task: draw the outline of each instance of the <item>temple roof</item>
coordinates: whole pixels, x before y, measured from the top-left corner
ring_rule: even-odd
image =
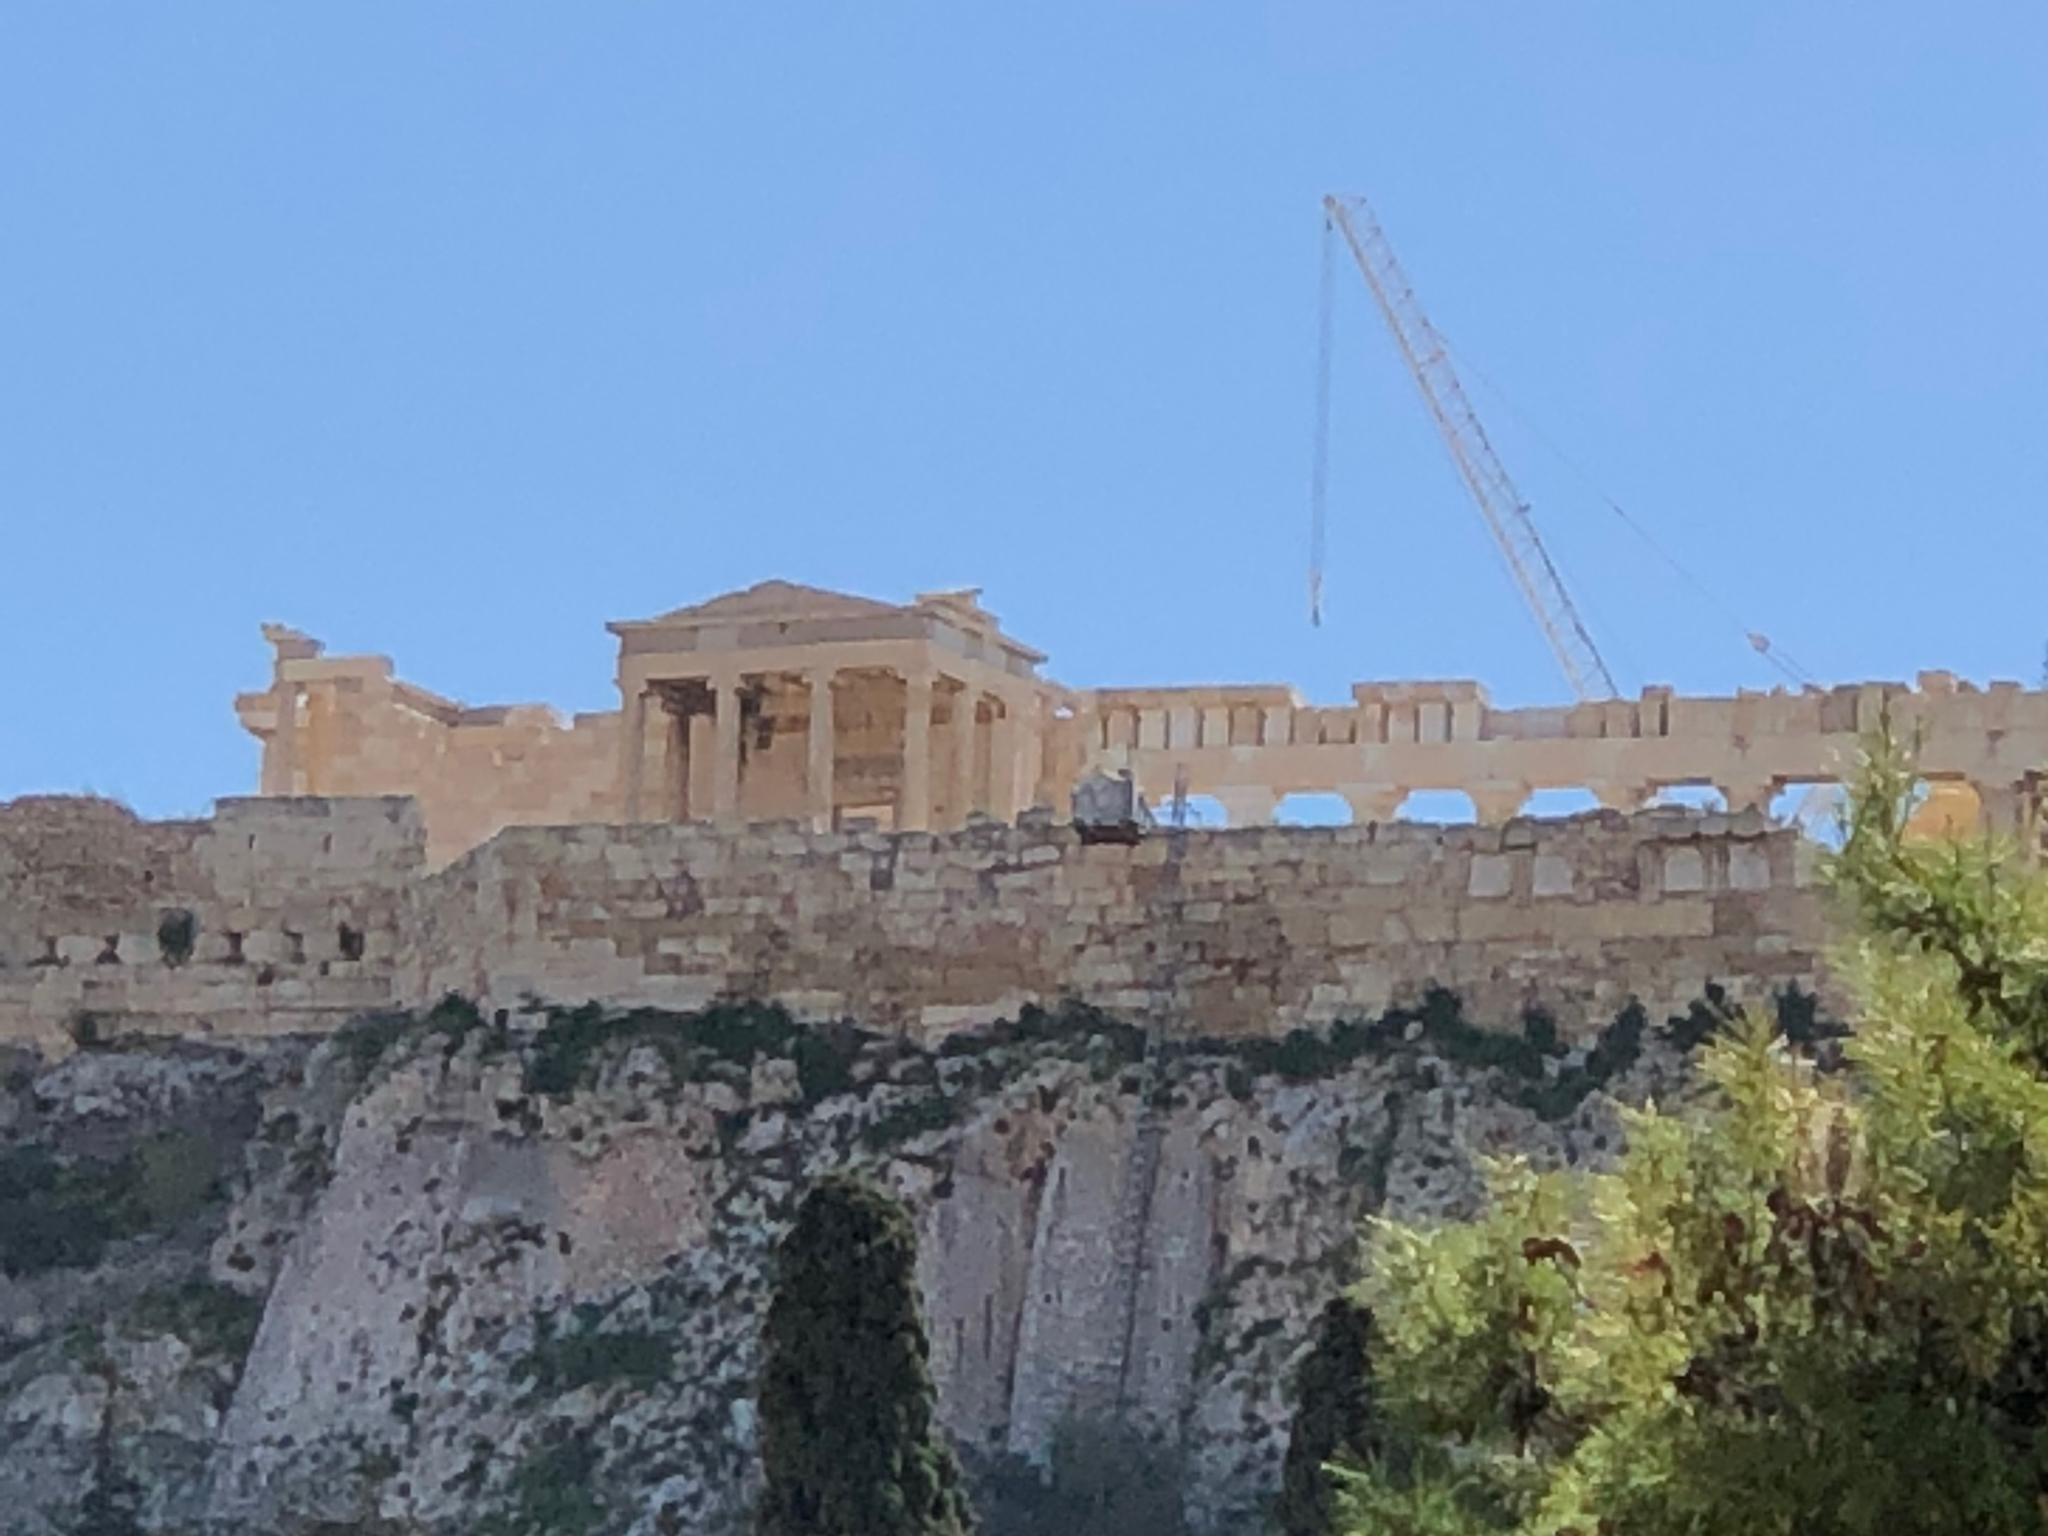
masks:
[[[768,580],[645,620],[614,621],[606,627],[621,639],[621,655],[768,648],[878,640],[921,640],[938,642],[957,656],[989,659],[1000,668],[1026,674],[1045,657],[1002,633],[996,617],[980,606],[978,587],[919,593],[909,604],[895,604],[784,580]]]
[[[735,622],[749,620],[780,619],[863,618],[903,612],[901,607],[862,597],[782,580],[769,580],[706,601],[666,612],[647,622],[664,625]]]

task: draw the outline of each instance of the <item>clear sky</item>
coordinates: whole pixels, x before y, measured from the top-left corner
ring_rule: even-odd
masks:
[[[1308,628],[1304,589],[1322,192],[1369,193],[1435,322],[1498,387],[1472,393],[1627,692],[1654,681],[1707,692],[1774,683],[1732,623],[1635,541],[1601,499],[1613,496],[1715,594],[1822,679],[1907,678],[1925,666],[2038,682],[2048,637],[2048,8],[2014,5],[939,6],[6,3],[0,34],[0,794],[90,787],[163,815],[254,788],[255,756],[230,700],[268,675],[258,623],[281,619],[462,700],[611,707],[609,618],[640,617],[774,575],[887,597],[968,584],[1070,684],[1288,680],[1329,701],[1364,677],[1477,676],[1505,703],[1563,700],[1566,686],[1488,545],[1354,272],[1339,274],[1326,626]]]

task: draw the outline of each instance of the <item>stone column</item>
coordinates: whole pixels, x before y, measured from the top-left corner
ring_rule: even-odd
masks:
[[[1527,784],[1489,784],[1472,788],[1469,793],[1473,801],[1479,822],[1483,825],[1496,826],[1504,824],[1519,814],[1530,797],[1531,789]]]
[[[623,758],[623,815],[628,823],[642,820],[647,692],[643,685],[633,689],[626,700],[622,728],[621,751]]]
[[[814,831],[829,832],[833,826],[836,744],[833,691],[834,668],[818,668],[806,674],[809,696],[808,754],[806,784],[808,812]]]
[[[713,769],[716,751],[714,719],[710,714],[694,712],[687,716],[688,758],[685,789],[686,814],[688,819],[699,822],[709,819],[713,795]]]
[[[952,782],[949,797],[952,823],[957,826],[964,826],[968,818],[979,807],[976,792],[978,760],[978,725],[979,697],[971,687],[963,684],[953,696],[952,753]]]
[[[1371,785],[1344,785],[1336,790],[1349,804],[1354,823],[1392,823],[1409,792],[1405,786]]]
[[[729,827],[740,824],[740,753],[741,745],[739,679],[732,674],[710,679],[715,705],[712,780],[712,817],[719,825]]]
[[[1008,697],[994,697],[990,733],[988,811],[1003,821],[1014,821],[1021,808],[1020,801],[1018,762],[1021,752],[1022,731],[1018,705]]]
[[[665,702],[662,711],[665,720],[663,766],[665,785],[663,815],[668,821],[681,822],[687,818],[689,803],[688,784],[689,762],[688,720],[680,711]]]
[[[1228,786],[1214,789],[1212,793],[1225,810],[1229,826],[1233,828],[1271,825],[1279,797],[1277,792],[1267,786]]]
[[[931,773],[930,734],[933,680],[931,672],[919,670],[905,675],[905,714],[901,774],[896,818],[898,830],[929,830],[931,817]]]

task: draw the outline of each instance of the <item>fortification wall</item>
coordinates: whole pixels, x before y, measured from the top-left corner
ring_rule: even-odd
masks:
[[[104,801],[33,799],[0,809],[0,1036],[60,1043],[85,1013],[107,1028],[243,1034],[331,1028],[359,1009],[424,1002],[455,989],[490,1007],[517,1007],[524,997],[689,1008],[732,994],[779,1000],[799,1014],[932,1035],[1069,998],[1195,1036],[1273,1035],[1376,1011],[1440,984],[1463,996],[1469,1017],[1510,1025],[1528,1005],[1549,1008],[1568,1032],[1597,1030],[1633,995],[1656,1011],[1679,1010],[1713,980],[1744,996],[1819,985],[1826,915],[1810,880],[1810,845],[1754,815],[1714,816],[1675,810],[1448,828],[1404,824],[1164,833],[1133,847],[1084,844],[1072,828],[1037,819],[946,834],[813,833],[782,824],[724,833],[688,824],[514,828],[431,875],[418,810],[407,800],[261,799],[223,802],[211,821],[146,824]],[[192,915],[189,954],[169,943],[179,912]]]
[[[1126,847],[1083,844],[1070,827],[987,826],[956,834],[813,834],[790,828],[722,835],[687,825],[510,830],[440,874],[412,988],[423,997],[454,988],[506,1007],[523,993],[691,1008],[727,992],[780,999],[800,1013],[931,1035],[1068,997],[1201,1036],[1269,1035],[1377,1010],[1439,984],[1462,994],[1470,1016],[1512,1023],[1529,1004],[1549,1007],[1566,1027],[1598,1028],[1633,994],[1654,1008],[1683,1008],[1710,979],[1751,993],[1818,984],[1825,915],[1810,882],[1810,845],[1756,817],[1667,812],[1448,828],[1413,825],[1196,831]]]
[[[333,1028],[358,1011],[392,1004],[425,855],[425,836],[415,804],[407,799],[234,799],[220,801],[208,820],[145,822],[110,800],[51,796],[0,803],[0,1037],[62,1049],[85,1017],[107,1028],[195,1034],[261,1035]]]

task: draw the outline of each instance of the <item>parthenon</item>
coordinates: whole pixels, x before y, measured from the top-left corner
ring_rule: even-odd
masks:
[[[566,719],[545,705],[468,707],[401,680],[385,656],[327,657],[320,642],[287,627],[265,627],[275,658],[269,688],[237,698],[239,718],[263,745],[260,792],[267,795],[408,795],[419,801],[435,862],[448,862],[508,825],[701,821],[730,826],[792,820],[821,830],[863,824],[901,831],[958,828],[980,815],[1008,821],[1034,805],[1058,806],[1088,772],[1127,772],[1155,803],[1176,791],[1213,798],[1233,825],[1266,823],[1289,794],[1340,795],[1356,821],[1390,821],[1417,790],[1463,790],[1483,823],[1513,819],[1537,790],[1582,789],[1602,806],[1631,810],[1680,785],[1717,788],[1731,809],[1766,808],[1784,787],[1836,780],[1883,708],[1921,734],[1920,765],[1950,816],[1997,831],[2033,835],[2048,761],[2048,692],[1924,671],[1916,680],[1693,697],[1648,687],[1635,699],[1499,710],[1476,681],[1358,682],[1345,705],[1315,706],[1284,684],[1070,690],[1040,673],[1045,656],[1004,633],[975,590],[924,593],[901,605],[772,580],[647,620],[614,623],[620,708]]]

